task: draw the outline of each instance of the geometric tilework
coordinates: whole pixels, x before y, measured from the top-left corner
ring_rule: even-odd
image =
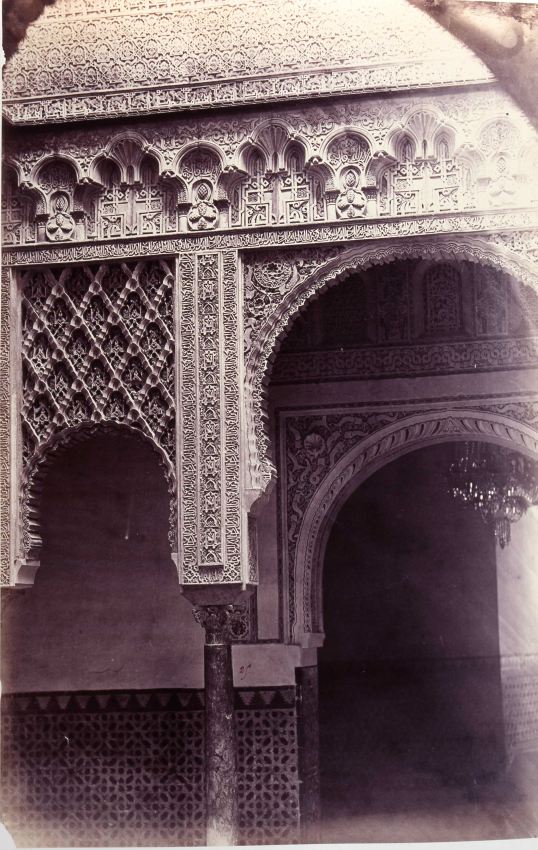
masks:
[[[171,691],[103,692],[5,695],[2,699],[2,819],[19,846],[144,846],[203,845],[205,841],[204,742],[203,691],[177,690]],[[241,843],[290,843],[298,840],[298,795],[294,688],[236,691]]]
[[[48,701],[50,711],[3,712],[3,774],[5,823],[17,843],[25,846],[128,845],[150,845],[203,844],[205,840],[203,765],[204,722],[199,700],[194,700],[194,710],[168,707],[163,693],[164,706],[139,706],[137,711],[132,704],[120,709],[120,702],[99,711],[97,697],[87,711],[88,697],[42,696],[43,706]],[[56,701],[69,700],[66,711],[57,711]],[[78,698],[82,704],[78,711],[74,704]]]
[[[251,703],[248,709],[236,710],[238,738],[239,796],[239,829],[242,843],[257,844],[295,843],[299,841],[299,792],[297,750],[297,730],[294,700],[295,688],[286,689],[292,696],[290,707],[255,708]],[[261,690],[258,694],[267,694],[268,701],[270,692]],[[282,689],[278,694],[282,698]]]
[[[517,752],[538,752],[538,655],[528,655],[519,657],[502,657],[501,662],[501,672],[503,695],[503,704],[505,727],[505,738],[507,754],[510,760]]]

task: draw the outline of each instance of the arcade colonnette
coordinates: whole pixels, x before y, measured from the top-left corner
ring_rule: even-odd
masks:
[[[538,458],[537,138],[531,125],[481,62],[436,23],[403,0],[310,0],[218,0],[56,0],[32,25],[5,70],[2,313],[2,540],[1,565],[4,588],[3,746],[4,822],[23,844],[179,844],[315,840],[319,816],[318,655],[324,651],[323,564],[338,511],[360,484],[409,453],[476,440]],[[509,758],[536,745],[537,640],[528,610],[532,581],[513,563],[524,519],[505,549],[488,550],[496,565],[496,650],[449,648],[436,659],[479,680],[494,654],[502,687],[502,745]],[[128,501],[109,500],[106,476],[116,474]],[[401,501],[413,500],[413,474],[401,481]],[[338,590],[344,614],[351,585],[343,578]]]

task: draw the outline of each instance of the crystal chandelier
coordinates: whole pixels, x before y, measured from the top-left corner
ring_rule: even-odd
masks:
[[[538,464],[517,452],[482,442],[466,442],[456,444],[456,457],[449,470],[449,491],[460,502],[472,505],[480,514],[485,522],[493,525],[496,538],[502,549],[510,542],[511,523],[518,521],[529,507],[538,502]]]

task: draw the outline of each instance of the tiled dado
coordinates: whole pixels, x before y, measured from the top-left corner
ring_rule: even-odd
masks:
[[[138,845],[204,845],[205,839],[204,764],[204,692],[193,690],[19,694],[2,697],[3,820],[19,846]],[[292,843],[298,840],[299,805],[298,801],[297,740],[294,688],[237,690],[236,703],[238,737],[240,826],[242,843]]]

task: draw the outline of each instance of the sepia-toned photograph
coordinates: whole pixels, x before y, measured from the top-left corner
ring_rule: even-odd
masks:
[[[538,3],[467,0],[3,0],[0,388],[1,848],[161,847],[417,843],[533,839],[538,832]]]

